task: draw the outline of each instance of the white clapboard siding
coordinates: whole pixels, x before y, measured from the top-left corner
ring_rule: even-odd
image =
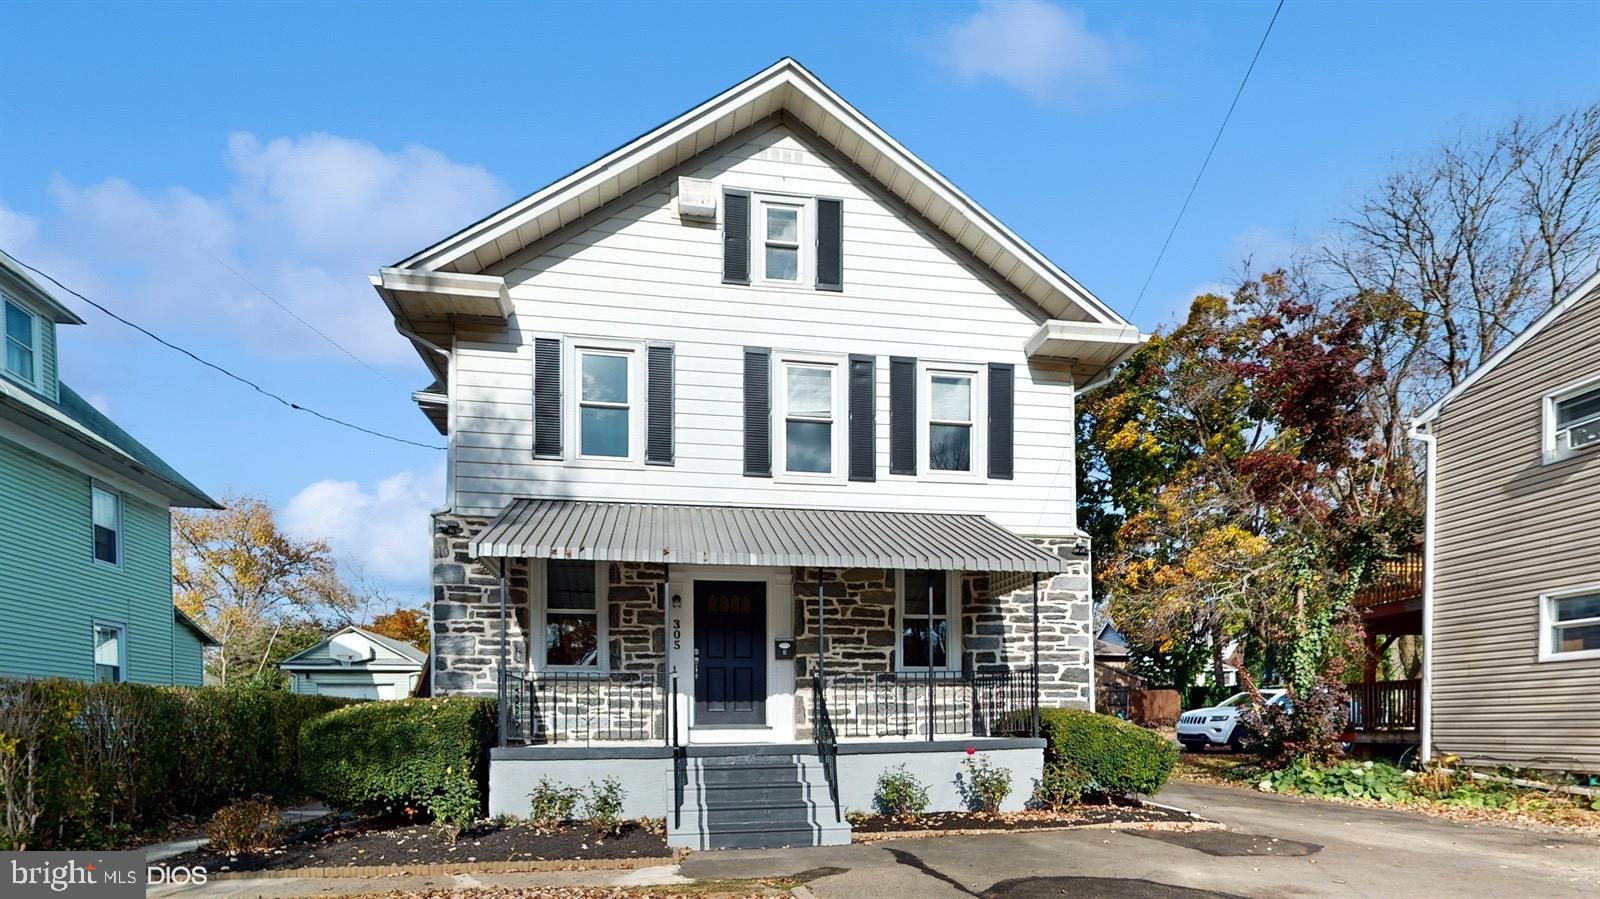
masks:
[[[1030,368],[1021,348],[1042,317],[972,258],[933,237],[925,222],[908,220],[853,174],[835,166],[785,126],[754,130],[689,174],[735,188],[844,199],[844,286],[839,292],[721,284],[721,230],[678,221],[668,188],[637,199],[566,237],[492,269],[506,277],[516,313],[505,328],[458,328],[451,369],[453,506],[464,514],[493,515],[514,497],[545,496],[585,499],[984,513],[1002,525],[1026,534],[1062,534],[1074,527],[1073,384],[1068,373],[1048,367]],[[595,465],[532,459],[532,339],[536,334],[675,343],[675,463],[672,467]],[[797,352],[877,355],[877,482],[825,484],[743,476],[742,350],[747,345]],[[1015,367],[1015,480],[960,480],[889,475],[889,355],[962,363],[1011,362]]]

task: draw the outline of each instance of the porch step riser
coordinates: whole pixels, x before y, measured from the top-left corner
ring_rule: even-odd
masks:
[[[799,756],[722,756],[692,759],[687,763],[681,817],[669,816],[669,824],[681,820],[681,825],[669,829],[669,845],[700,849],[741,848],[777,848],[793,846],[839,845],[849,842],[849,825],[833,821],[825,776],[818,761]]]

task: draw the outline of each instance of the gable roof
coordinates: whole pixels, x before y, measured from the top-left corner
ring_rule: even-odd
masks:
[[[0,289],[17,294],[19,298],[30,302],[42,311],[56,323],[78,325],[85,324],[84,320],[54,297],[52,293],[36,280],[29,271],[10,255],[0,249]]]
[[[1412,421],[1413,427],[1424,427],[1437,418],[1453,400],[1471,388],[1522,347],[1558,320],[1569,310],[1593,294],[1600,292],[1600,271],[1598,270],[1528,326],[1509,343],[1494,354],[1453,388]]]
[[[394,269],[477,274],[608,203],[774,115],[787,114],[879,182],[886,189],[1052,317],[1125,327],[1127,321],[840,97],[797,61],[787,56],[748,79],[463,230],[395,264]]]
[[[173,608],[175,622],[190,629],[204,646],[218,647],[222,644],[203,627],[175,604]]]
[[[419,666],[427,660],[427,653],[407,643],[390,638],[350,624],[342,628],[316,644],[279,662],[278,667],[283,668],[297,662],[302,667],[327,667],[322,661],[308,658],[318,653],[330,644],[334,638],[347,633],[355,633]],[[388,660],[379,664],[396,664]]]
[[[170,499],[173,504],[182,507],[221,509],[220,505],[153,452],[131,436],[64,383],[58,383],[59,399],[53,400],[0,378],[0,417],[10,418],[51,441],[83,455]]]

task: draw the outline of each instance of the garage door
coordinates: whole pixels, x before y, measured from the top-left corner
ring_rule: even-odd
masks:
[[[376,699],[380,698],[378,686],[373,684],[330,684],[324,683],[318,685],[318,693],[322,695],[344,698],[367,699]]]

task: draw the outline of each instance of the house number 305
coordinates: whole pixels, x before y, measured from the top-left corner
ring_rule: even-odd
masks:
[[[672,644],[672,648],[675,650],[681,649],[681,620],[677,618],[673,618],[671,622]]]

